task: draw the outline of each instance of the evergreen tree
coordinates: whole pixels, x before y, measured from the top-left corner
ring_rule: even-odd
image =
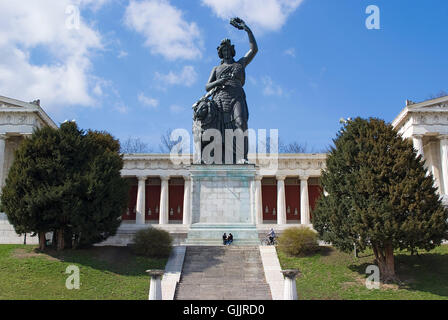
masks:
[[[355,247],[361,251],[372,247],[383,281],[395,281],[394,249],[407,249],[413,251],[417,249],[429,250],[440,244],[442,240],[448,238],[448,211],[443,207],[434,184],[433,176],[426,171],[422,157],[418,156],[411,143],[403,139],[392,126],[379,119],[371,118],[367,120],[358,118],[348,121],[337,135],[327,159],[326,167],[322,175],[322,185],[327,194],[319,199],[313,216],[313,225],[323,240],[331,243],[343,251],[350,252]]]
[[[121,216],[127,207],[129,186],[121,176],[120,171],[123,166],[123,161],[121,156],[119,156],[120,148],[120,144],[109,133],[94,131],[89,131],[86,136],[86,148],[88,155],[86,173],[83,177],[83,182],[84,188],[82,202],[82,209],[71,221],[72,229],[75,236],[75,244],[83,246],[103,241],[110,236],[114,235],[121,222]],[[94,217],[94,223],[92,223],[92,217]]]
[[[45,233],[53,230],[58,250],[64,249],[66,240],[67,244],[84,245],[101,241],[114,234],[120,223],[119,218],[126,206],[128,186],[119,173],[124,163],[119,153],[119,142],[107,133],[80,130],[74,122],[66,122],[58,129],[46,127],[35,131],[29,139],[25,139],[18,149],[1,196],[2,209],[7,215],[8,219],[18,233],[35,232],[39,234],[39,246],[42,251],[45,247]]]

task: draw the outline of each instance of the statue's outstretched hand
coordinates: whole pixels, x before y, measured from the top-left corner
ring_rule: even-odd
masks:
[[[247,26],[243,20],[240,18],[237,17],[230,19],[230,24],[236,28],[241,30],[245,30],[247,27]]]

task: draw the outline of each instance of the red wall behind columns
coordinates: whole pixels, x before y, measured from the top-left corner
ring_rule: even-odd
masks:
[[[300,185],[286,185],[285,187],[286,199],[286,210],[287,220],[300,220]],[[295,209],[297,209],[297,215],[295,215]],[[288,214],[288,206],[290,211]]]
[[[184,185],[169,185],[169,220],[182,220],[183,218],[183,207],[184,189]]]
[[[148,220],[159,220],[160,198],[161,189],[161,185],[146,185],[145,209],[145,219]],[[150,208],[151,212],[151,215],[148,215],[149,211]]]
[[[275,185],[263,185],[262,183],[262,198],[263,220],[277,220],[278,209],[277,208],[277,186]],[[276,215],[273,215],[273,211],[274,207],[276,211]],[[268,207],[268,213],[266,213],[266,207]]]
[[[316,205],[316,203],[323,191],[321,186],[317,185],[310,185],[311,186],[308,186],[309,198],[309,202],[311,209],[310,214],[311,220],[312,218],[312,212],[314,209]]]
[[[137,189],[138,189],[137,185],[131,185],[129,191],[129,197],[128,208],[127,212],[123,213],[122,218],[122,220],[134,220],[135,222],[136,217],[136,213],[135,211],[136,207],[137,193]]]

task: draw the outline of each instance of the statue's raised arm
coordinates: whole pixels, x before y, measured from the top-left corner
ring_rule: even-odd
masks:
[[[250,62],[251,62],[257,53],[258,51],[258,47],[254,36],[251,30],[242,19],[241,19],[237,17],[230,20],[230,24],[236,28],[241,30],[245,30],[247,32],[249,39],[250,46],[250,50],[248,51],[244,57],[246,67]]]

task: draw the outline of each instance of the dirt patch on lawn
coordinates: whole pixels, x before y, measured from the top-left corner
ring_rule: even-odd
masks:
[[[355,286],[366,286],[366,279],[361,276],[357,276],[351,281],[341,283],[341,288],[346,289]],[[403,283],[385,283],[381,282],[380,285],[380,289],[387,290],[397,290],[402,289]]]
[[[25,259],[35,257],[42,257],[47,259],[48,260],[53,261],[57,261],[58,259],[49,255],[35,251],[28,251],[24,249],[22,249],[18,248],[20,249],[16,249],[12,252],[12,256],[15,258],[20,259]]]

